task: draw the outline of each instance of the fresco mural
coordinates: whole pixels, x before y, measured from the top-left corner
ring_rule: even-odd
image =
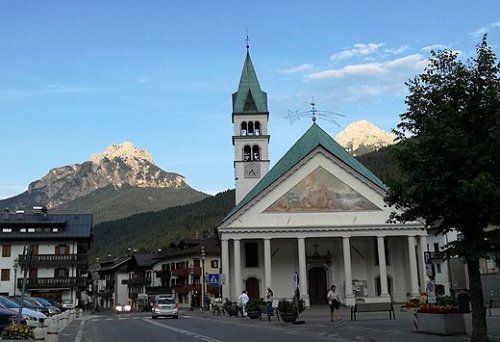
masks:
[[[263,212],[324,212],[341,211],[382,210],[322,167],[318,167],[290,190],[271,205]]]

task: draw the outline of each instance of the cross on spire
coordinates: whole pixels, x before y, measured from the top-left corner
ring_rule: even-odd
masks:
[[[249,42],[250,40],[248,36],[248,29],[246,29],[246,37],[245,42],[246,40],[246,47],[248,53],[249,50]]]

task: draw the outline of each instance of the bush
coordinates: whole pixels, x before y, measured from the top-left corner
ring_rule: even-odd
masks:
[[[4,340],[25,340],[34,339],[33,329],[32,328],[25,325],[18,326],[16,325],[12,325],[7,327],[3,330],[3,331],[1,336],[3,341]]]
[[[437,298],[437,305],[446,306],[456,306],[457,304],[456,300],[454,297],[450,296],[442,296]]]
[[[255,299],[251,298],[246,305],[246,311],[260,311],[260,305],[266,305],[266,304],[263,299]]]
[[[279,312],[288,313],[300,313],[304,311],[305,309],[305,300],[301,299],[298,304],[298,311],[297,308],[297,301],[295,296],[292,300],[282,299],[278,302],[278,307],[277,307]]]

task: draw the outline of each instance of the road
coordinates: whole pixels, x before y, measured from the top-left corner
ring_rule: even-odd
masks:
[[[85,342],[160,341],[186,342],[193,341],[221,342],[232,341],[244,342],[267,341],[280,341],[295,342],[304,341],[305,337],[300,334],[292,334],[282,329],[273,329],[263,325],[251,325],[234,323],[237,320],[225,320],[215,321],[187,315],[182,316],[178,319],[171,319],[167,318],[152,320],[149,314],[139,313],[117,315],[113,314],[91,316],[82,322],[79,331],[79,336],[76,342]],[[307,340],[316,340],[309,336]]]

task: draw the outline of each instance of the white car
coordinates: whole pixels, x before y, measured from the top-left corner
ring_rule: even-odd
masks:
[[[29,309],[23,307],[22,312],[22,316],[26,321],[27,325],[34,328],[43,326],[43,323],[47,316],[37,311]],[[19,304],[7,298],[0,296],[0,306],[14,311],[18,312],[19,308]]]
[[[63,299],[62,302],[62,308],[63,310],[74,309],[75,307],[75,306],[72,299]]]
[[[173,297],[159,297],[154,304],[152,310],[152,319],[156,319],[156,318],[161,316],[166,317],[172,317],[177,320],[179,313],[178,305],[176,301]]]

